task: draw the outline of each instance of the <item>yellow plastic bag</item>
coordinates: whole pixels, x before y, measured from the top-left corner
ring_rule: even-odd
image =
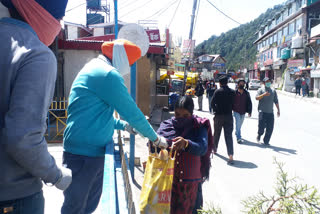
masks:
[[[170,207],[172,184],[173,183],[174,165],[175,157],[172,158],[172,150],[168,155],[166,150],[161,150],[160,154],[156,153],[158,152],[152,153],[150,151],[149,155],[144,176],[144,180],[140,197],[140,210],[141,214],[170,214]]]

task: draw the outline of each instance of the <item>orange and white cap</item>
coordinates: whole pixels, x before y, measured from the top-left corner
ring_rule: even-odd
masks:
[[[101,47],[102,53],[110,59],[112,60],[113,59],[114,47],[116,43],[122,43],[126,53],[128,60],[130,66],[134,64],[141,56],[141,49],[135,44],[127,40],[123,39],[118,39],[111,42],[104,42]]]

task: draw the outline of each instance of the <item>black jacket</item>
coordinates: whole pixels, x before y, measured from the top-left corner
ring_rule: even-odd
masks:
[[[204,88],[202,84],[198,84],[195,89],[196,93],[194,94],[197,96],[203,96],[204,92]]]
[[[217,89],[214,93],[211,103],[211,108],[212,106],[213,112],[217,115],[227,115],[232,114],[233,104],[234,103],[235,91],[227,86],[222,86],[221,88]]]

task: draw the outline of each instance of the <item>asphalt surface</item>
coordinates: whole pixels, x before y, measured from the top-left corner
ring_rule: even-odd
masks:
[[[221,208],[222,212],[228,214],[237,214],[242,212],[243,208],[241,201],[262,191],[269,195],[274,195],[274,188],[276,184],[277,166],[273,163],[275,157],[278,162],[285,163],[284,169],[288,172],[290,177],[298,177],[298,183],[308,184],[315,187],[320,191],[320,173],[319,169],[320,157],[318,154],[320,150],[320,110],[319,105],[306,102],[303,99],[290,97],[279,94],[279,99],[281,114],[279,118],[275,117],[275,125],[273,134],[270,142],[271,146],[267,147],[256,142],[258,127],[258,114],[257,107],[258,101],[255,100],[256,91],[250,91],[251,96],[253,103],[253,112],[251,118],[246,117],[242,128],[242,136],[245,140],[245,144],[237,144],[234,136],[235,164],[232,166],[227,165],[227,153],[223,134],[221,137],[219,144],[218,154],[213,156],[212,163],[212,168],[210,174],[210,180],[203,185],[204,205],[206,207],[213,205]],[[208,111],[208,99],[203,99],[204,111],[196,111],[195,114],[204,117],[210,118],[211,122],[213,117]],[[194,99],[195,103],[195,109],[198,109],[197,99]],[[274,106],[275,114],[277,108]]]

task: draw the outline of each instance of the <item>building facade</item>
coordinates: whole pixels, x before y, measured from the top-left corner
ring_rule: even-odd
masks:
[[[254,43],[257,47],[258,52],[257,57],[256,70],[260,74],[256,75],[261,81],[264,77],[268,77],[274,80],[274,84],[276,88],[281,88],[287,91],[292,91],[294,86],[294,81],[298,75],[304,75],[310,78],[310,73],[306,68],[309,64],[309,50],[307,46],[310,35],[310,29],[320,21],[319,0],[288,0],[283,6],[280,12],[279,12],[259,29],[258,34],[258,38]]]

